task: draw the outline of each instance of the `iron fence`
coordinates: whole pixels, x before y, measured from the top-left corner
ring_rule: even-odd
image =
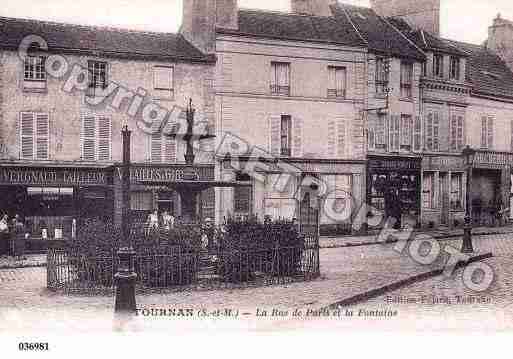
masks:
[[[157,254],[153,247],[139,248],[133,262],[137,276],[136,288],[140,293],[155,290],[204,290],[273,285],[313,280],[319,277],[320,273],[318,236],[306,236],[296,245],[281,246],[277,245],[271,248],[243,248],[203,250],[197,251],[190,250],[184,251],[180,246],[161,246]],[[119,265],[119,259],[115,253],[102,252],[101,254],[86,255],[69,247],[50,248],[47,255],[47,287],[51,290],[59,290],[86,294],[99,292],[112,295],[115,286],[114,277]]]

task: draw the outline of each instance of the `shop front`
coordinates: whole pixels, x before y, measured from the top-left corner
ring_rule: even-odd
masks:
[[[215,193],[213,187],[215,174],[213,165],[169,165],[133,164],[130,169],[131,191],[130,197],[131,223],[135,225],[142,225],[146,223],[150,214],[157,211],[159,217],[166,212],[172,215],[178,222],[187,223],[195,223],[200,222],[207,218],[213,219],[215,215]],[[115,222],[121,225],[122,203],[122,167],[116,166],[114,170],[114,194]]]
[[[97,167],[58,166],[18,165],[6,164],[0,166],[0,212],[8,215],[11,219],[18,215],[24,223],[24,227],[29,239],[68,239],[75,236],[80,225],[89,219],[108,221],[112,219],[112,209],[111,174],[107,168]]]
[[[400,228],[408,225],[412,227],[417,227],[420,221],[421,177],[421,157],[393,156],[368,156],[367,184],[367,202],[373,210],[369,211],[368,215],[372,215],[384,216],[385,219],[392,218],[396,218],[395,227]]]
[[[423,228],[437,228],[441,227],[456,228],[460,228],[464,225],[465,211],[466,205],[465,201],[466,195],[467,171],[463,157],[460,155],[448,155],[425,155],[422,161],[422,211],[421,220]]]

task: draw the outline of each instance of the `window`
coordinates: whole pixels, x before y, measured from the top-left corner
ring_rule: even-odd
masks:
[[[48,114],[44,113],[22,112],[20,115],[20,138],[21,146],[20,155],[21,159],[40,160],[47,160],[49,157],[49,118]]]
[[[491,117],[482,116],[481,140],[481,148],[484,149],[493,149],[494,135],[494,119]]]
[[[437,77],[443,78],[443,69],[444,65],[443,62],[443,57],[444,56],[435,54],[433,58],[433,74],[436,78]]]
[[[279,95],[290,96],[290,63],[272,62],[271,65],[271,83],[270,87],[272,95]]]
[[[46,57],[42,56],[26,56],[24,63],[23,75],[24,83],[23,81],[24,90],[32,91],[45,90],[46,88],[46,76],[45,65]]]
[[[176,140],[171,137],[163,135],[161,132],[158,132],[150,135],[150,158],[151,162],[158,163],[175,163],[177,160],[177,149]]]
[[[426,123],[426,149],[429,151],[440,151],[440,142],[439,138],[440,132],[440,123],[439,114],[436,112],[431,112],[427,114]]]
[[[369,149],[381,149],[385,148],[385,115],[379,113],[378,115],[369,119],[368,141]]]
[[[243,186],[235,187],[234,192],[234,211],[236,216],[242,216],[246,217],[252,214],[252,185],[251,178],[248,174],[240,173],[236,173],[236,181]]]
[[[460,60],[458,57],[452,56],[450,58],[450,78],[452,79],[459,80],[460,78]]]
[[[88,89],[89,87],[88,96],[94,96],[97,89],[105,89],[107,86],[107,63],[105,62],[94,61],[90,60],[88,63],[89,80],[89,84]]]
[[[327,96],[330,98],[346,98],[346,68],[342,67],[328,66],[329,78],[329,86],[327,92]]]
[[[464,121],[462,115],[453,114],[451,117],[451,130],[450,134],[451,138],[451,150],[457,152],[462,152],[464,145]]]
[[[389,134],[389,147],[390,151],[399,151],[400,147],[400,132],[401,134],[400,125],[401,116],[392,115],[390,119]]]
[[[384,96],[388,87],[389,81],[389,61],[383,58],[378,58],[376,61],[376,92],[377,96]]]
[[[422,64],[421,71],[421,75],[425,77],[426,75],[427,77],[427,62],[423,62]]]
[[[351,209],[352,176],[348,175],[322,175],[321,180],[326,186],[325,206],[334,210],[338,214],[337,218],[329,215],[325,211],[321,211],[320,216],[320,222],[322,225],[329,224],[335,224],[346,221],[347,222],[351,222],[351,215],[352,207]]]
[[[411,63],[401,62],[401,97],[406,98],[412,98],[412,88],[413,68],[413,64]]]
[[[282,115],[281,118],[281,127],[280,136],[281,150],[280,152],[282,156],[291,156],[291,135],[292,131],[291,126],[291,116],[287,115]]]
[[[415,117],[414,128],[413,143],[414,151],[421,151],[422,149],[422,145],[421,141],[422,137],[422,123],[420,115]]]
[[[451,177],[451,209],[454,210],[462,210],[463,208],[463,195],[462,186],[463,180],[462,182],[463,174],[461,173],[453,173]]]
[[[401,115],[401,149],[407,150],[411,150],[412,138],[412,117],[409,115]]]
[[[112,145],[112,127],[110,118],[92,115],[84,115],[82,118],[82,134],[81,138],[82,146],[82,160],[87,161],[111,161]]]
[[[173,97],[174,93],[173,81],[174,69],[173,67],[156,66],[154,69],[154,89],[160,92],[158,93],[162,93],[169,97]]]
[[[434,188],[435,180],[435,174],[432,172],[424,172],[423,182],[422,201],[423,208],[432,209],[436,208],[435,193],[435,186]]]
[[[130,206],[132,211],[151,211],[153,207],[153,201],[152,192],[147,191],[149,192],[132,192],[130,195]]]

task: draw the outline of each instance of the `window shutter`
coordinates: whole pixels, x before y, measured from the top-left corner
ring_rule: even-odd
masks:
[[[458,125],[457,132],[457,150],[462,150],[464,146],[464,123],[463,116],[458,116],[457,121]]]
[[[34,114],[30,113],[22,112],[20,116],[20,126],[21,148],[21,157],[27,159],[33,159],[34,155]]]
[[[393,150],[399,150],[400,144],[400,117],[396,115],[392,115],[391,117],[390,132],[390,148]]]
[[[385,125],[386,117],[383,115],[378,115],[377,119],[377,123],[375,133],[375,144],[378,145],[385,145]]]
[[[159,131],[159,133],[155,133],[151,135],[150,139],[150,143],[151,161],[154,162],[162,162],[162,135]]]
[[[493,149],[494,137],[494,119],[490,117],[489,119],[488,117],[488,128],[487,135],[488,139],[487,148],[489,149]]]
[[[420,116],[415,116],[414,131],[414,151],[421,151],[421,146],[422,148],[421,141],[421,137],[422,139],[421,133],[422,125]]]
[[[302,157],[302,153],[303,129],[303,120],[300,118],[294,118],[292,122],[293,127],[292,136],[292,141],[293,139],[292,146],[292,153],[293,157]]]
[[[332,120],[331,119],[328,123],[328,141],[327,139],[328,157],[331,158],[336,158],[337,156],[337,137],[336,139],[337,134],[337,130],[336,121]]]
[[[451,118],[450,126],[451,148],[452,151],[456,151],[457,149],[457,140],[458,122],[457,117],[456,115],[452,115]]]
[[[439,151],[440,149],[440,145],[439,134],[440,136],[439,130],[440,122],[439,115],[438,113],[434,113],[433,118],[433,150],[435,151]]]
[[[98,118],[98,159],[101,161],[109,161],[111,158],[111,120],[108,118]]]
[[[281,128],[281,116],[271,116],[269,122],[270,122],[269,126],[270,130],[269,137],[270,135],[269,149],[272,155],[276,157],[280,156],[280,144],[281,138],[280,140]]]
[[[337,143],[338,157],[341,158],[345,157],[346,153],[346,126],[345,119],[343,118],[339,118],[337,122]]]
[[[177,160],[177,147],[176,140],[172,138],[166,136],[163,140],[165,144],[164,149],[164,158],[165,162],[170,163],[175,163]]]
[[[482,117],[482,121],[481,136],[481,147],[483,148],[487,148],[487,119],[486,117]]]
[[[88,161],[94,161],[96,158],[96,124],[95,117],[87,115],[83,117],[82,126],[83,126],[82,131],[82,159]]]
[[[375,116],[370,115],[368,119],[368,130],[367,134],[368,146],[369,149],[375,149],[376,145],[376,140],[377,120]]]
[[[412,131],[411,124],[411,117],[409,116],[401,116],[401,124],[402,128],[400,129],[401,133],[401,145],[404,146],[411,146],[411,129]]]
[[[41,113],[36,115],[36,159],[40,160],[44,160],[48,159],[49,155],[49,119],[48,114]]]
[[[429,151],[433,151],[433,115],[432,113],[428,113],[426,120],[426,146]]]

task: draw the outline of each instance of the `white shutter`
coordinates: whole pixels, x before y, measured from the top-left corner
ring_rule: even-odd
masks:
[[[428,113],[426,120],[426,146],[428,150],[432,151],[433,149],[433,115],[432,113]]]
[[[489,150],[493,149],[494,139],[494,119],[490,117],[489,119],[488,117],[487,141],[488,139],[487,147]]]
[[[86,161],[96,161],[96,120],[94,116],[90,115],[84,115],[82,119],[82,159]]]
[[[414,136],[413,141],[414,151],[420,151],[421,149],[421,137],[422,139],[421,133],[422,125],[420,116],[415,116],[414,123]]]
[[[98,119],[98,161],[109,161],[111,158],[111,120],[108,118],[104,118],[102,117]]]
[[[162,134],[159,132],[151,135],[150,140],[150,145],[151,161],[154,162],[162,162]]]
[[[303,153],[302,148],[303,150],[303,120],[300,118],[293,118],[293,131],[292,135],[293,139],[292,146],[292,156],[295,157],[302,157]]]
[[[40,160],[44,160],[48,159],[49,155],[49,119],[48,114],[38,113],[36,116],[36,149],[35,151],[36,155],[36,159]]]
[[[457,144],[457,148],[460,152],[464,147],[464,142],[465,144],[464,137],[464,131],[465,133],[464,125],[465,127],[464,122],[463,116],[458,116],[457,120],[458,124],[457,131],[457,141],[456,146]]]
[[[329,158],[336,158],[337,156],[337,130],[336,121],[334,120],[329,120],[328,124],[328,128],[327,149],[327,153]]]
[[[451,117],[450,126],[450,147],[451,151],[456,151],[457,149],[457,134],[458,126],[457,117],[454,113]]]
[[[271,154],[276,157],[280,156],[280,148],[281,121],[281,117],[272,115],[269,120],[269,150]]]
[[[483,148],[487,148],[487,119],[486,117],[482,117],[481,122],[482,120],[481,135],[481,147]]]
[[[21,149],[20,154],[22,159],[33,159],[34,155],[34,114],[32,113],[22,112],[20,115],[20,129]]]
[[[440,149],[440,137],[439,139],[440,133],[440,122],[439,113],[435,112],[433,118],[433,150],[435,151],[439,151]]]
[[[346,122],[344,118],[339,118],[337,122],[337,147],[338,157],[341,158],[345,157],[346,153]]]
[[[164,153],[163,157],[165,162],[170,163],[175,163],[177,160],[177,144],[175,139],[167,136],[163,138],[164,144]]]

